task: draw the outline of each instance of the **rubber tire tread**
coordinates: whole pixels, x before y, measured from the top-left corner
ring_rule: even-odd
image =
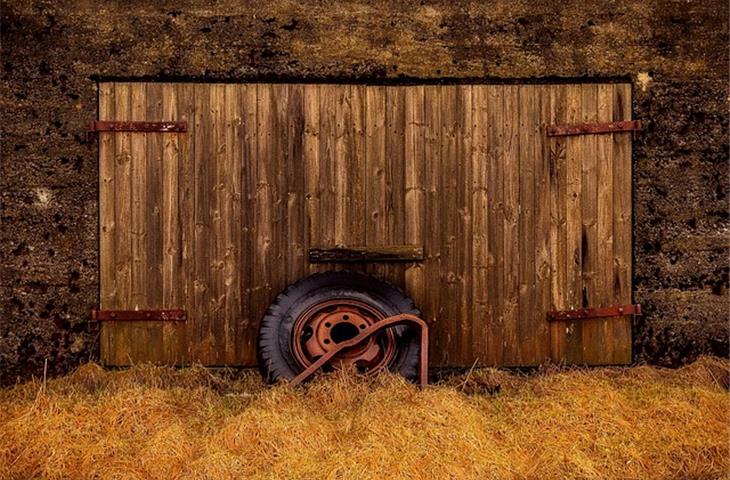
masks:
[[[374,277],[354,272],[339,271],[312,274],[288,286],[278,295],[267,309],[260,324],[257,350],[259,367],[265,380],[273,383],[281,380],[294,378],[301,370],[290,349],[293,324],[299,313],[309,305],[334,298],[351,298],[366,302],[376,307],[388,316],[404,313],[412,314],[420,317],[421,313],[410,298],[403,291],[389,283]],[[389,369],[409,379],[416,380],[420,346],[418,336],[411,326],[392,327],[396,337],[396,355]]]

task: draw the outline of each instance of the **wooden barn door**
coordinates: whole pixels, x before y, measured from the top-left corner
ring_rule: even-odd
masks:
[[[386,198],[381,211],[366,207],[366,224],[387,233],[389,242],[423,245],[425,260],[401,266],[365,268],[404,287],[423,311],[432,331],[432,364],[454,366],[486,365],[515,366],[537,365],[549,360],[578,364],[619,364],[631,362],[631,320],[629,316],[549,322],[546,313],[550,311],[623,305],[631,303],[631,132],[548,137],[545,131],[553,125],[631,120],[629,84],[583,84],[579,85],[467,85],[364,88],[365,102],[352,95],[342,108],[364,108],[364,188],[375,198]],[[342,185],[343,196],[350,197],[348,185]],[[347,171],[359,164],[352,162]]]
[[[188,321],[103,321],[100,350],[105,364],[120,365],[145,361],[182,364],[195,361],[210,365],[255,365],[257,325],[270,301],[287,285],[312,272],[333,269],[359,270],[383,278],[405,289],[416,300],[431,328],[433,365],[535,365],[548,360],[593,364],[624,363],[631,361],[631,320],[627,317],[548,322],[547,311],[629,304],[631,295],[631,133],[547,137],[549,125],[630,120],[630,86],[621,84],[368,86],[364,85],[101,83],[99,120],[187,122],[187,133],[100,132],[100,222],[101,308],[109,310],[185,309]],[[339,247],[388,247],[406,244],[423,250],[423,261],[350,264],[309,262],[309,249]]]
[[[551,270],[550,309],[557,310],[628,305],[632,299],[632,197],[631,132],[609,134],[590,134],[552,137],[548,144],[549,179],[544,188],[549,188],[550,208],[549,245]],[[608,318],[553,322],[550,326],[550,351],[552,360],[574,364],[626,364],[632,361],[632,316],[617,316]],[[550,124],[573,124],[631,120],[631,90],[628,84],[586,84],[550,87]]]
[[[99,134],[100,220],[100,308],[106,310],[130,310],[183,309],[189,306],[193,285],[186,281],[185,271],[192,267],[192,252],[184,246],[193,235],[192,224],[187,222],[192,208],[192,185],[186,180],[192,178],[191,164],[187,162],[192,151],[192,143],[186,134],[125,132],[103,132]],[[172,364],[186,363],[190,359],[187,342],[188,328],[184,322],[154,321],[115,321],[102,321],[100,346],[102,362],[110,365],[125,365],[148,361]],[[167,85],[136,83],[101,83],[99,89],[99,119],[103,121],[161,121],[166,119],[191,118],[192,104],[188,104],[182,88],[173,88]]]

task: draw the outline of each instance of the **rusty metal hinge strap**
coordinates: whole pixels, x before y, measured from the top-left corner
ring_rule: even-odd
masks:
[[[187,132],[187,122],[157,122],[135,121],[103,121],[95,120],[90,123],[90,132],[151,132],[166,133]]]
[[[91,320],[99,322],[106,321],[181,321],[183,322],[187,320],[187,311],[179,309],[171,309],[167,310],[91,310]]]
[[[641,315],[641,304],[630,304],[625,305],[605,307],[558,311],[549,311],[547,315],[549,321],[561,321],[599,318],[625,316],[626,315]]]
[[[602,123],[584,123],[568,125],[554,125],[547,128],[547,136],[564,136],[588,134],[614,133],[641,130],[643,127],[641,120],[627,120],[625,121],[618,121]]]

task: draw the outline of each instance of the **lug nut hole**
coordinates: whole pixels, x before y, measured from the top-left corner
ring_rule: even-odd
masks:
[[[357,326],[349,322],[341,322],[334,326],[331,331],[330,335],[332,340],[336,343],[341,343],[351,339],[357,336],[359,332]]]
[[[331,327],[331,323],[329,322],[325,322],[325,327],[329,328]]]
[[[328,339],[324,339],[324,343],[327,344],[331,343],[330,342],[330,340]]]

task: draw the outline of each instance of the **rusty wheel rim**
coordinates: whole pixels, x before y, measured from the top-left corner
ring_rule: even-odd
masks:
[[[360,331],[386,317],[378,309],[364,302],[352,299],[332,299],[311,306],[297,317],[293,325],[292,346],[294,357],[303,370],[309,366],[339,343],[355,337]],[[355,347],[345,350],[334,357],[329,363],[334,368],[354,368],[363,373],[373,373],[387,367],[395,357],[396,349],[396,340],[389,328],[380,334],[371,337]]]

